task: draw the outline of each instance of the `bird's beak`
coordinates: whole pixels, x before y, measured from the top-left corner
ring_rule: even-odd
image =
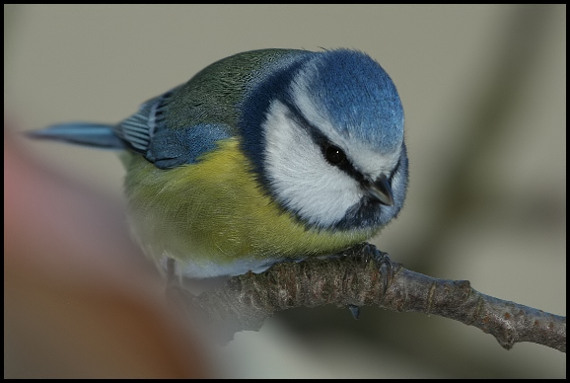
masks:
[[[374,198],[378,200],[382,204],[388,206],[392,206],[394,202],[393,197],[392,189],[388,180],[385,175],[381,175],[379,178],[372,182],[367,185],[367,190],[370,195]]]

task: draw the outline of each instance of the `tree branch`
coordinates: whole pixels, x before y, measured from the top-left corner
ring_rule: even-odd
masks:
[[[259,330],[264,320],[278,311],[299,307],[314,307],[330,304],[341,306],[375,306],[400,312],[418,312],[450,318],[475,327],[494,336],[502,347],[509,350],[517,342],[533,342],[566,352],[566,318],[512,302],[499,299],[480,293],[471,287],[469,281],[436,279],[407,269],[391,260],[372,245],[363,244],[333,257],[322,259],[311,258],[301,262],[288,262],[276,264],[264,273],[259,274],[249,273],[232,278],[222,287],[193,296],[186,290],[181,290],[193,313],[199,312],[216,335],[228,340],[232,338],[234,333],[243,330]]]

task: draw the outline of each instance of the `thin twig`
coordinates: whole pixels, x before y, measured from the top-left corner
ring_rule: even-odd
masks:
[[[371,245],[366,244],[344,252],[337,256],[324,259],[311,259],[301,262],[288,262],[277,264],[262,274],[249,273],[232,278],[222,287],[204,292],[198,296],[186,295],[193,312],[200,312],[217,335],[223,334],[226,339],[231,339],[234,333],[243,330],[258,330],[265,319],[278,311],[299,307],[314,307],[330,304],[341,306],[375,306],[401,312],[418,312],[450,318],[475,327],[494,336],[504,349],[511,349],[516,342],[533,342],[566,352],[566,318],[512,302],[499,299],[481,293],[471,287],[469,281],[438,279],[406,269],[401,265],[391,261]]]

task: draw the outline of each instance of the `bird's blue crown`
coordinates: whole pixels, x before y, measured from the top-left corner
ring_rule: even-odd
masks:
[[[306,65],[305,79],[308,93],[314,97],[314,101],[324,108],[331,120],[332,124],[340,134],[347,138],[351,135],[363,142],[369,143],[370,147],[382,152],[393,152],[401,146],[403,140],[404,122],[404,112],[396,88],[389,76],[378,63],[367,55],[357,51],[342,49],[320,53]]]

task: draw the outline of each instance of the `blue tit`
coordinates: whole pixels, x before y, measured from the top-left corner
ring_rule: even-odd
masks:
[[[126,169],[125,190],[134,235],[147,255],[163,268],[169,258],[175,260],[177,274],[195,278],[236,275],[250,271],[259,272],[282,260],[299,260],[340,251],[369,239],[398,214],[404,202],[408,181],[408,161],[404,139],[404,113],[397,90],[389,76],[377,62],[362,52],[345,49],[326,50],[318,52],[284,49],[263,49],[236,54],[209,65],[184,84],[143,104],[135,114],[115,125],[78,122],[59,124],[31,133],[33,137],[65,141],[94,147],[118,149]]]

